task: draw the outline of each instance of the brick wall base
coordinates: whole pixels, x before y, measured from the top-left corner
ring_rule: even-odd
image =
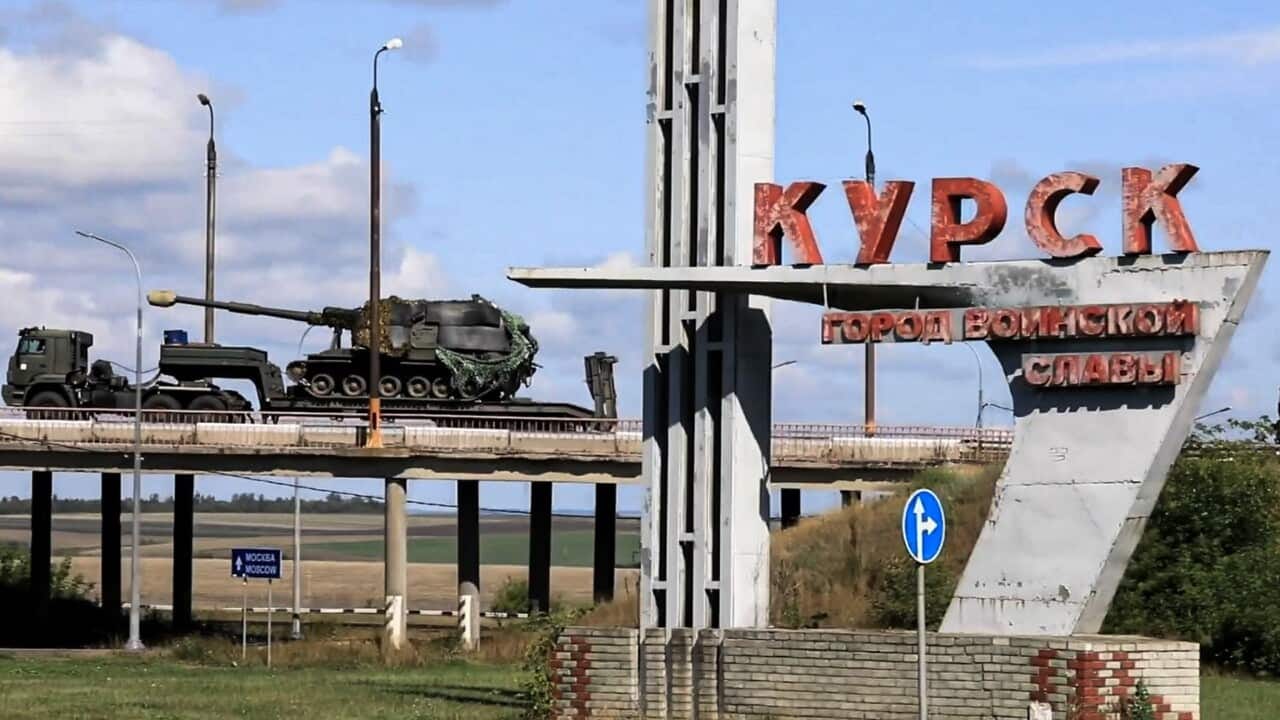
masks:
[[[556,718],[719,720],[732,718],[910,720],[917,718],[915,633],[904,632],[817,630],[648,630],[642,638],[636,629],[568,628],[560,636],[552,663]],[[1145,686],[1158,720],[1199,720],[1199,649],[1196,644],[1117,636],[1020,637],[930,634],[928,655],[929,717],[1022,719],[1052,716],[1053,720],[1121,720],[1120,706],[1135,693],[1140,682]]]

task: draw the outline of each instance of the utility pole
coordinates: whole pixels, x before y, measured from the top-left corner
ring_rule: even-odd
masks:
[[[370,290],[368,326],[369,332],[368,350],[369,382],[368,434],[365,447],[382,448],[380,425],[380,360],[381,338],[380,295],[380,116],[382,111],[377,88],[377,61],[383,52],[400,48],[403,44],[401,38],[393,38],[376,51],[373,62],[373,84],[370,96],[370,113],[371,181],[370,194],[371,202],[370,223]]]
[[[206,209],[206,252],[205,275],[205,299],[210,302],[214,301],[215,242],[214,236],[215,218],[215,194],[217,161],[214,134],[214,112],[212,104],[207,95],[200,93],[197,97],[201,105],[208,107],[210,128],[207,146]],[[214,344],[214,309],[207,306],[204,310],[204,343]]]
[[[876,425],[875,414],[875,374],[876,356],[874,343],[868,338],[864,346],[865,351],[864,362],[864,421],[866,433],[869,437],[874,434]],[[867,149],[865,159],[865,179],[874,193],[875,187],[875,167],[871,136],[871,123],[865,104],[861,101],[855,101],[852,108],[865,119],[867,131]]]

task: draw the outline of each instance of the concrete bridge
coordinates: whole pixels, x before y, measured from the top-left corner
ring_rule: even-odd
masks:
[[[143,469],[149,473],[230,473],[260,475],[626,484],[639,482],[643,433],[639,420],[484,418],[480,428],[472,416],[439,417],[429,421],[402,419],[383,425],[383,449],[364,449],[364,427],[358,420],[342,418],[255,417],[253,423],[233,423],[189,413],[154,414],[142,427]],[[911,426],[900,427],[779,422],[773,427],[771,486],[852,491],[881,488],[925,467],[951,463],[978,464],[1004,460],[1012,437],[1010,430]],[[67,471],[120,472],[131,470],[135,424],[127,414],[80,420],[32,419],[14,413],[0,417],[0,469]]]
[[[531,483],[529,585],[531,605],[548,608],[550,589],[552,494],[555,483],[587,483],[596,485],[594,586],[598,599],[613,595],[617,485],[641,483],[642,425],[637,420],[443,416],[428,420],[390,417],[383,427],[383,449],[363,448],[365,428],[360,418],[257,414],[223,417],[213,414],[148,412],[141,429],[143,472],[174,476],[174,558],[192,558],[194,479],[196,475],[385,478],[388,573],[405,564],[405,554],[393,549],[403,542],[408,480],[449,480],[457,482],[459,582],[479,583],[479,480]],[[1011,429],[992,429],[780,423],[773,428],[770,486],[780,489],[783,525],[799,520],[801,489],[839,490],[847,503],[860,491],[888,489],[920,469],[939,465],[1003,462],[1013,439]],[[135,423],[128,412],[61,411],[64,417],[29,418],[22,410],[0,409],[0,469],[32,471],[32,575],[47,571],[51,554],[51,517],[54,471],[102,473],[102,598],[105,607],[120,607],[120,521],[121,475],[132,471]],[[191,619],[191,562],[173,562],[173,622],[181,627]],[[48,599],[36,597],[37,608]]]

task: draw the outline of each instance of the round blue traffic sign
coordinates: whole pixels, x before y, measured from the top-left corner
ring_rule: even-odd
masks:
[[[933,562],[940,554],[944,543],[946,528],[945,516],[941,501],[935,493],[927,489],[921,489],[912,493],[903,509],[902,522],[903,539],[907,550],[912,559],[919,563],[926,564]]]

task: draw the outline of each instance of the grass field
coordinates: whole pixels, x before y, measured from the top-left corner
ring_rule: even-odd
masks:
[[[1207,720],[1273,720],[1280,715],[1280,682],[1225,676],[1206,675],[1202,677],[1201,688],[1202,697],[1201,716]]]
[[[344,667],[308,667],[267,671],[259,666],[237,668],[190,664],[163,658],[106,657],[17,659],[0,657],[0,703],[5,719],[58,720],[69,718],[136,720],[182,720],[198,718],[272,718],[313,717],[337,720],[360,718],[406,720],[420,718],[471,720],[519,719],[525,706],[519,687],[519,671],[514,665],[438,661],[423,667],[386,669],[370,666]],[[1280,682],[1211,675],[1202,678],[1202,716],[1208,720],[1272,720],[1280,707]]]
[[[181,720],[203,718],[323,718],[327,720],[383,719],[388,720],[432,719],[489,720],[520,718],[524,705],[518,687],[518,674],[513,666],[447,662],[423,667],[399,669],[351,668],[309,668],[269,671],[259,667],[246,668],[195,666],[164,659],[139,659],[113,656],[87,659],[0,659],[0,707],[5,718],[44,720],[75,718],[90,720]]]
[[[362,607],[379,605],[384,597],[382,568],[383,518],[380,514],[312,514],[302,515],[303,604],[312,607]],[[292,553],[292,515],[276,513],[197,513],[194,519],[194,603],[197,608],[239,604],[243,588],[229,577],[229,552],[231,547],[258,546],[282,548],[287,559]],[[408,522],[410,602],[412,608],[447,609],[456,606],[456,518],[445,515],[411,515]],[[592,592],[593,518],[557,516],[552,524],[552,595],[572,604],[590,602]],[[524,579],[530,550],[528,517],[486,513],[480,517],[482,576],[482,591],[487,599],[508,579]],[[100,523],[97,513],[57,513],[52,520],[53,558],[71,557],[73,571],[98,586],[100,578]],[[142,517],[143,601],[148,604],[168,604],[171,599],[173,521],[170,513],[147,513]],[[619,518],[617,544],[618,587],[637,573],[640,525],[635,518]],[[26,545],[31,537],[27,515],[0,515],[0,541]],[[122,577],[128,579],[129,514],[122,515]],[[287,604],[292,567],[287,561],[275,597],[277,604]],[[266,604],[266,589],[259,583],[250,588],[250,603]]]
[[[593,563],[593,550],[594,536],[592,530],[561,530],[552,533],[552,564],[559,567],[591,567]],[[488,564],[517,566],[528,562],[529,546],[527,537],[514,534],[496,534],[480,538],[480,558],[482,563]],[[457,543],[455,537],[422,537],[409,540],[409,561],[413,563],[433,563],[444,564],[457,562]],[[383,555],[383,541],[377,540],[311,543],[307,550],[322,557],[340,556],[344,558],[367,560],[381,559]],[[618,534],[615,558],[616,567],[637,567],[639,556],[639,534]]]

